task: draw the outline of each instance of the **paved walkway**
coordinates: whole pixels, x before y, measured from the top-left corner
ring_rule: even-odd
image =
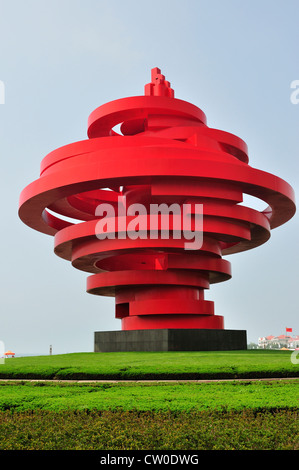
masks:
[[[277,378],[245,378],[223,379],[203,379],[199,380],[177,379],[172,380],[172,379],[166,380],[168,379],[135,380],[109,380],[104,379],[100,380],[96,379],[74,380],[52,379],[24,379],[20,378],[16,379],[0,379],[0,382],[43,382],[66,383],[145,383],[143,384],[150,383],[195,383],[226,382],[245,381],[249,382],[256,381],[281,381],[298,380],[299,382],[299,377],[295,377]]]

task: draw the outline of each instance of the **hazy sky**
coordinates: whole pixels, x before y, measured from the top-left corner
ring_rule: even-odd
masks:
[[[86,273],[77,270],[53,253],[53,238],[30,229],[19,220],[17,212],[20,191],[39,176],[40,162],[47,153],[63,145],[87,138],[86,132],[88,115],[97,107],[109,101],[124,97],[143,94],[144,85],[150,81],[150,69],[157,66],[171,83],[177,98],[191,102],[205,112],[209,126],[236,134],[248,144],[250,165],[284,178],[298,193],[299,149],[299,105],[291,102],[291,82],[299,79],[298,40],[299,1],[286,0],[225,0],[162,0],[158,2],[123,0],[0,0],[0,79],[5,88],[5,104],[0,104],[1,194],[2,221],[1,240],[1,309],[0,340],[17,354],[48,354],[50,344],[54,354],[93,350],[93,331],[120,329],[120,322],[114,319],[114,300],[86,294]],[[299,334],[298,315],[298,215],[286,224],[274,230],[269,242],[249,252],[226,257],[232,264],[232,280],[211,287],[205,298],[215,301],[215,314],[224,315],[226,329],[247,329],[248,341],[257,342],[259,336],[284,334],[286,327],[293,327],[293,334]]]

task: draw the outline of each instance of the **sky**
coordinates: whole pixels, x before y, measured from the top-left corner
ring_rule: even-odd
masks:
[[[158,66],[175,91],[175,97],[195,104],[206,114],[208,126],[236,134],[248,144],[250,166],[281,176],[299,193],[299,103],[291,101],[291,82],[299,80],[298,33],[299,2],[290,0],[225,0],[161,0],[155,3],[141,0],[46,0],[0,0],[0,86],[1,225],[0,340],[18,355],[49,354],[50,344],[54,354],[93,351],[94,331],[121,330],[120,321],[114,318],[114,299],[86,294],[86,274],[73,268],[69,263],[53,254],[53,237],[35,231],[23,224],[18,217],[19,196],[23,188],[39,177],[40,161],[51,151],[61,146],[87,138],[87,120],[90,113],[100,105],[116,99],[143,94],[145,84],[150,82],[150,70]],[[226,257],[232,264],[232,279],[211,287],[204,297],[215,302],[215,313],[224,316],[225,328],[246,330],[248,342],[257,342],[260,336],[285,334],[285,327],[291,327],[294,334],[299,334],[298,313],[298,215],[287,223],[272,231],[270,241],[256,249]]]

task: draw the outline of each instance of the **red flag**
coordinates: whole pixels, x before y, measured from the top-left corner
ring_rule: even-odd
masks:
[[[292,332],[292,328],[286,328],[286,332]]]

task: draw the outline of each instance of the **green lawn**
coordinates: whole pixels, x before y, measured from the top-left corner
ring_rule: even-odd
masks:
[[[160,450],[298,450],[298,364],[292,364],[290,351],[271,351],[249,350],[248,351],[208,352],[120,353],[86,353],[6,359],[0,368],[0,450]],[[191,379],[218,379],[211,382],[192,382]],[[93,383],[91,379],[105,380]],[[75,382],[82,378],[87,382]],[[170,383],[162,379],[174,379]]]
[[[242,351],[214,352],[134,352],[112,353],[77,353],[60,355],[12,358],[6,359],[4,364],[0,365],[0,378],[65,379],[130,379],[134,380],[143,379],[185,379],[244,378],[299,377],[299,365],[291,363],[291,352],[287,351],[253,350]]]
[[[265,380],[255,381],[220,381],[205,383],[196,382],[176,383],[161,382],[137,383],[97,383],[93,384],[69,383],[24,382],[18,383],[4,382],[0,383],[0,411],[10,410],[14,411],[43,410],[61,411],[66,410],[120,410],[189,412],[195,410],[241,411],[245,409],[256,410],[297,409],[298,403],[298,386],[299,382],[296,378],[285,381],[281,380],[269,381]]]
[[[0,382],[0,450],[179,450],[298,450],[298,379],[279,380],[191,382],[170,383],[166,382],[128,383],[79,383],[20,381]]]

